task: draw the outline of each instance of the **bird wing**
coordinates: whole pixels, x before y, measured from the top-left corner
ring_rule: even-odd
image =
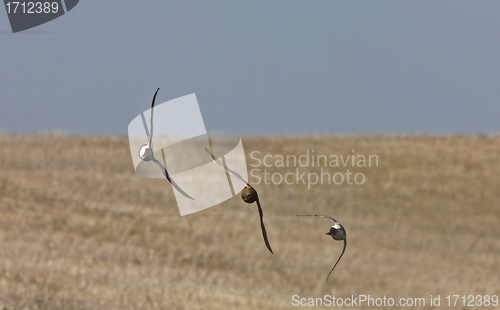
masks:
[[[324,215],[318,215],[314,214],[304,215],[294,214],[297,216],[313,216],[326,218],[330,219],[336,223],[338,223],[334,218]]]
[[[270,244],[268,240],[267,234],[263,220],[263,212],[257,195],[257,199],[256,202],[258,207],[260,219],[261,227],[264,240],[267,247],[269,251],[273,254],[274,254],[271,248]]]
[[[195,200],[191,197],[181,189],[169,175],[167,171],[163,165],[153,156],[153,161],[162,169],[163,173],[168,181],[169,181],[176,190],[186,197],[190,199]]]
[[[150,135],[148,144],[151,146],[153,134],[153,112],[154,108],[155,100],[157,93],[159,90],[159,88],[158,87],[153,97],[151,106],[150,121]]]
[[[341,254],[336,263],[331,270],[327,277],[326,282],[328,282],[328,279],[330,275],[340,260],[343,255],[345,251],[347,242],[345,238],[344,241],[344,246]]]
[[[205,146],[205,150],[212,160],[225,170],[227,172],[233,175],[238,178],[244,183],[247,185],[249,185],[247,181],[243,178],[236,172],[228,168],[221,160],[214,157],[206,147]]]

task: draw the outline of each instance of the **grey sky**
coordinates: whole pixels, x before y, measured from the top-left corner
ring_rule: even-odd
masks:
[[[330,134],[371,133],[475,133],[500,134],[500,1],[494,1],[270,1],[110,1],[82,0],[73,10],[52,22],[12,35],[5,10],[0,9],[0,131],[12,133],[48,132],[58,129],[71,134],[126,135],[129,122],[148,107],[155,90],[159,86],[158,103],[195,92],[207,129],[230,131],[245,135],[326,133]]]

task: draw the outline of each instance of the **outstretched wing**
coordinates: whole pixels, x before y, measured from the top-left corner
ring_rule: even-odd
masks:
[[[148,144],[151,146],[153,134],[153,112],[154,108],[155,100],[157,93],[159,90],[159,88],[158,87],[153,97],[151,106],[150,121],[150,135]]]
[[[338,223],[334,218],[324,215],[318,215],[314,214],[304,215],[294,214],[297,216],[313,216],[326,218],[331,219],[334,223]]]
[[[328,282],[328,279],[330,275],[340,260],[343,255],[345,251],[347,242],[345,238],[344,241],[344,245],[343,250],[335,265],[333,267],[327,277],[326,282]]]
[[[268,240],[267,234],[263,220],[263,212],[257,195],[257,199],[256,202],[258,207],[260,219],[261,227],[262,232],[263,236],[266,246],[271,253],[274,254],[271,248],[270,244]]]
[[[233,175],[238,178],[244,183],[247,185],[249,185],[247,181],[243,178],[236,172],[228,168],[221,160],[214,157],[206,147],[205,146],[205,150],[212,160],[225,170],[227,172]]]
[[[163,165],[155,158],[153,156],[153,161],[162,169],[163,173],[168,181],[172,184],[173,187],[183,195],[188,198],[193,200],[195,200],[191,197],[181,189],[169,175],[167,171]]]

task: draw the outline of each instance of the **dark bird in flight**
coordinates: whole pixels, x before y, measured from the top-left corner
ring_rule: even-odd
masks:
[[[267,234],[263,220],[263,213],[258,196],[257,191],[243,178],[236,172],[230,169],[219,159],[215,158],[209,150],[206,147],[205,150],[213,161],[215,162],[227,172],[241,180],[246,186],[241,192],[241,196],[244,202],[251,204],[250,203],[256,202],[258,208],[262,233],[267,249],[273,254],[274,254],[271,248],[270,244],[268,240]]]
[[[158,87],[153,97],[151,106],[150,125],[150,132],[149,139],[148,143],[142,146],[139,151],[139,156],[142,160],[147,162],[152,161],[156,163],[161,169],[167,180],[171,183],[173,187],[183,195],[189,199],[193,199],[178,186],[170,176],[167,171],[165,167],[154,157],[153,153],[154,153],[152,145],[153,133],[153,112],[155,101],[156,96],[159,89]]]
[[[346,232],[343,226],[337,221],[333,218],[325,215],[318,215],[314,214],[306,215],[300,215],[296,214],[296,216],[313,216],[326,218],[331,219],[334,223],[334,224],[326,234],[326,235],[330,235],[333,239],[338,241],[343,240],[344,240],[344,246],[342,252],[340,256],[328,275],[326,281],[327,282],[330,275],[340,260],[343,255],[345,251],[347,242],[346,239]]]

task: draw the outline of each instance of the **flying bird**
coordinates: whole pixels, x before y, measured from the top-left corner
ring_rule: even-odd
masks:
[[[337,221],[333,218],[325,215],[318,215],[314,214],[306,215],[302,215],[296,214],[296,216],[313,216],[326,218],[331,219],[334,223],[334,224],[326,234],[326,235],[330,235],[333,239],[338,241],[343,240],[344,240],[344,246],[341,254],[337,261],[329,273],[326,279],[326,283],[327,282],[330,275],[340,260],[343,255],[345,251],[347,242],[346,239],[346,232],[343,226]]]
[[[156,95],[160,88],[158,88],[155,93],[153,97],[151,106],[150,125],[150,132],[149,139],[148,143],[142,146],[139,151],[139,156],[142,160],[147,162],[152,161],[158,165],[161,169],[167,180],[171,183],[173,187],[183,195],[190,199],[194,199],[191,197],[180,188],[170,176],[167,171],[165,167],[154,157],[153,153],[154,153],[152,145],[153,133],[153,113]]]
[[[243,201],[250,204],[251,203],[256,202],[258,208],[260,219],[261,228],[265,244],[268,250],[273,254],[274,254],[271,248],[270,244],[268,240],[267,234],[263,220],[263,213],[258,196],[257,191],[243,178],[236,172],[228,168],[226,164],[219,159],[215,158],[209,150],[206,147],[205,150],[212,160],[225,170],[227,172],[241,180],[246,186],[241,192],[241,196]]]

